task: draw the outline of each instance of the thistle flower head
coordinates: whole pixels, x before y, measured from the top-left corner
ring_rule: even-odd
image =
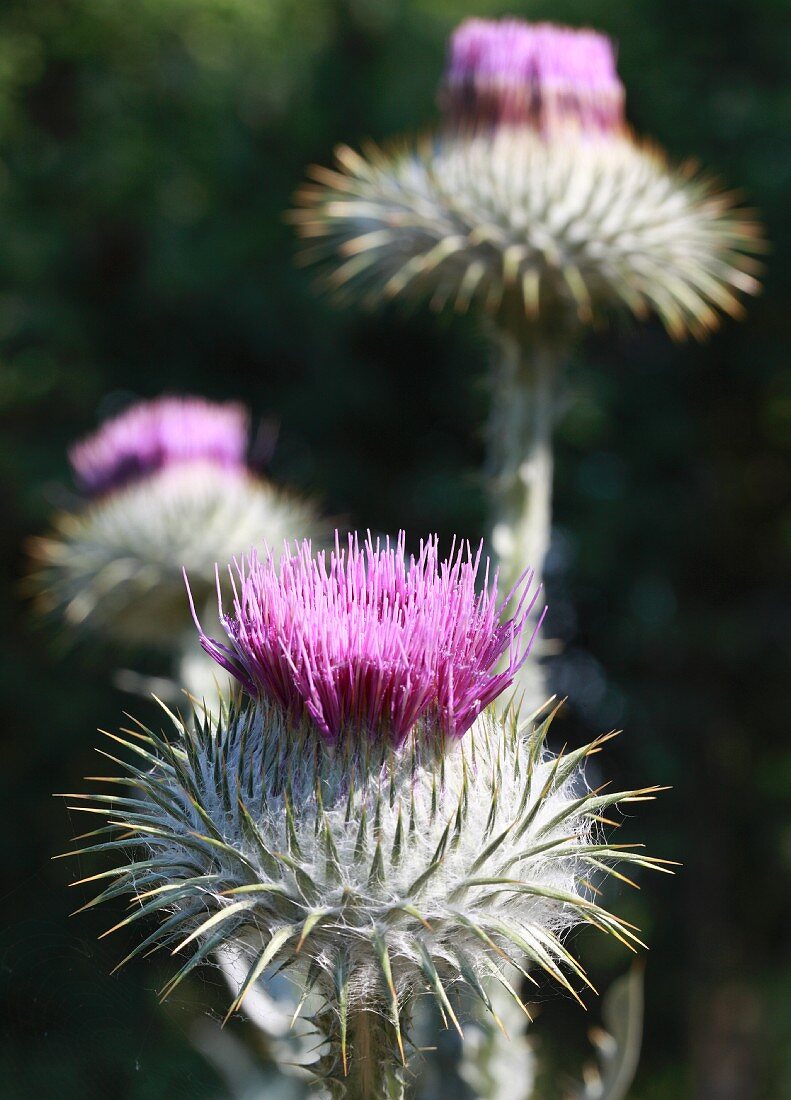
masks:
[[[382,736],[400,745],[416,725],[452,738],[462,736],[485,707],[506,688],[529,653],[526,623],[539,592],[528,601],[528,581],[514,618],[502,622],[496,578],[488,584],[488,564],[481,593],[475,591],[481,564],[481,548],[474,557],[468,545],[441,562],[436,537],[423,542],[418,557],[407,556],[403,532],[394,546],[367,538],[362,547],[354,535],[343,549],[336,535],[336,550],[313,557],[309,541],[275,560],[270,553],[262,562],[254,553],[235,567],[233,615],[223,616],[230,647],[201,635],[203,647],[252,694],[270,699],[297,720],[307,713],[325,738],[337,742],[345,732]],[[495,664],[508,652],[506,668],[495,673]]]
[[[298,192],[292,219],[308,243],[302,258],[328,267],[328,284],[339,297],[372,305],[388,299],[427,300],[433,308],[478,309],[514,333],[527,323],[566,340],[585,324],[628,311],[639,318],[656,313],[673,337],[702,336],[718,326],[720,312],[741,315],[740,295],[758,292],[757,265],[750,254],[761,250],[760,229],[749,212],[736,207],[734,199],[690,166],[673,167],[656,147],[634,139],[624,127],[622,94],[608,40],[591,32],[555,27],[473,21],[456,32],[442,98],[449,123],[431,137],[358,152],[340,146],[335,169],[313,168],[312,181]]]
[[[70,629],[88,629],[132,645],[143,644],[172,649],[178,642],[175,635],[190,629],[189,609],[184,594],[182,569],[189,569],[196,599],[203,605],[212,593],[216,561],[225,560],[259,542],[278,547],[286,539],[320,533],[320,527],[313,506],[279,489],[244,466],[247,443],[247,411],[240,405],[214,405],[197,398],[165,398],[137,405],[73,448],[70,456],[77,477],[88,495],[79,505],[56,515],[51,535],[30,542],[33,571],[29,582],[43,610],[56,613]]]
[[[221,468],[244,469],[248,438],[248,411],[238,403],[219,404],[196,397],[165,397],[140,402],[105,422],[97,432],[73,445],[69,451],[69,459],[79,486],[87,495],[95,496],[121,487],[171,465],[192,462],[207,463]]]
[[[381,550],[368,543],[309,563],[305,547],[276,567],[247,562],[240,575],[229,648],[208,646],[255,690],[243,703],[186,722],[174,715],[170,739],[143,727],[118,740],[133,754],[124,771],[138,792],[87,796],[89,812],[108,815],[108,827],[82,851],[113,851],[121,861],[92,905],[128,894],[138,904],[111,931],[150,916],[160,923],[127,958],[160,944],[189,955],[162,992],[165,996],[216,949],[234,953],[247,972],[228,1015],[273,967],[287,974],[319,1005],[312,1021],[329,1039],[329,1053],[317,1069],[337,1081],[355,1058],[405,1060],[409,1013],[416,995],[434,996],[444,1017],[458,1027],[454,993],[466,987],[494,1012],[486,982],[496,980],[521,1004],[508,976],[510,966],[543,972],[575,995],[585,975],[562,941],[570,927],[584,921],[630,944],[637,941],[634,930],[595,900],[589,879],[609,873],[616,862],[655,866],[639,849],[607,843],[597,825],[607,808],[652,797],[653,791],[592,792],[584,781],[583,764],[608,738],[555,758],[544,744],[552,715],[536,725],[520,722],[514,709],[479,711],[483,700],[508,681],[487,675],[496,656],[524,631],[521,619],[498,630],[493,588],[473,595],[477,559],[462,554],[437,567],[436,544],[430,540],[415,560],[405,561],[402,544]],[[356,1043],[355,1021],[370,1013],[379,1021],[381,1045]],[[391,736],[359,736],[361,725]],[[449,691],[457,675],[461,693]]]
[[[451,37],[448,62],[440,99],[449,122],[464,126],[525,125],[548,136],[565,127],[572,127],[587,135],[615,132],[624,127],[624,90],[616,72],[614,46],[604,34],[543,23],[534,25],[518,19],[486,20],[472,18],[462,23]]]

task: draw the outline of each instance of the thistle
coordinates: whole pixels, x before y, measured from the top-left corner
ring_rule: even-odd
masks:
[[[330,263],[328,282],[340,299],[374,304],[388,299],[425,300],[435,309],[472,310],[487,320],[496,360],[489,430],[488,470],[491,490],[491,542],[510,584],[528,564],[540,573],[550,534],[552,467],[551,433],[561,366],[584,328],[616,314],[657,315],[674,338],[701,337],[718,326],[720,312],[741,316],[740,295],[757,292],[756,264],[749,254],[760,249],[760,230],[750,214],[690,165],[673,166],[656,145],[633,137],[625,123],[624,98],[611,43],[602,34],[544,24],[471,19],[456,30],[439,98],[444,122],[436,134],[358,153],[340,146],[334,169],[312,168],[312,181],[297,194],[293,219],[306,242],[305,261]]]
[[[410,1053],[410,1017],[416,997],[431,995],[447,1025],[460,1029],[458,993],[464,990],[494,1012],[488,985],[498,981],[521,1012],[527,1012],[510,978],[513,968],[534,982],[541,971],[576,997],[587,978],[563,941],[570,927],[585,922],[630,945],[639,944],[634,928],[602,906],[590,880],[615,873],[615,863],[660,867],[637,848],[604,840],[600,824],[612,806],[651,798],[657,788],[626,792],[590,791],[583,778],[584,763],[611,735],[567,754],[551,755],[545,740],[555,712],[534,723],[520,721],[514,705],[501,712],[489,704],[509,686],[526,658],[536,630],[531,613],[537,598],[526,577],[512,598],[510,619],[480,556],[463,547],[441,561],[434,538],[408,558],[402,537],[395,546],[355,541],[313,557],[307,543],[281,556],[243,559],[233,569],[233,611],[223,616],[227,640],[200,636],[206,650],[240,681],[247,698],[212,717],[174,716],[169,737],[142,726],[114,739],[131,756],[110,784],[132,784],[132,793],[86,795],[84,808],[109,820],[79,852],[112,851],[117,866],[83,881],[110,880],[89,906],[127,895],[132,909],[110,931],[150,917],[158,923],[127,958],[164,946],[183,961],[162,992],[164,997],[219,948],[245,961],[246,975],[227,1013],[231,1018],[257,983],[275,970],[289,976],[314,1006],[310,1021],[325,1040],[314,1073],[333,1097],[401,1097]]]
[[[128,643],[177,649],[191,624],[183,592],[182,567],[189,570],[196,599],[204,603],[213,591],[216,563],[263,539],[276,547],[286,538],[301,537],[317,529],[312,506],[276,488],[248,466],[248,411],[240,404],[216,404],[197,398],[164,397],[139,403],[104,424],[96,433],[73,446],[68,455],[81,496],[76,506],[55,516],[52,535],[31,541],[34,569],[31,582],[41,609],[55,613],[71,631],[85,630]]]

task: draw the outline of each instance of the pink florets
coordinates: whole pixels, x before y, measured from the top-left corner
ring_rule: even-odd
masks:
[[[624,92],[616,71],[614,47],[604,34],[543,23],[534,25],[514,18],[498,20],[468,19],[452,35],[443,90],[443,105],[452,122],[470,125],[525,124],[546,135],[559,127],[571,125],[584,133],[612,132],[624,126]]]
[[[537,598],[538,590],[527,600],[531,576],[523,577],[524,590],[513,618],[502,621],[504,602],[498,604],[496,578],[489,584],[487,560],[482,592],[475,592],[482,551],[473,556],[469,546],[440,561],[436,537],[421,543],[420,555],[406,557],[403,533],[394,547],[367,539],[361,547],[356,537],[330,553],[313,556],[307,540],[277,561],[270,554],[262,561],[255,554],[235,565],[233,615],[222,615],[230,647],[201,634],[202,647],[252,694],[275,702],[297,720],[307,713],[327,740],[336,741],[347,731],[387,737],[399,745],[419,721],[449,737],[462,737],[481,711],[510,684],[529,651],[535,631],[528,637],[527,618]],[[495,673],[495,664],[507,653],[506,668]]]
[[[153,400],[140,402],[105,423],[97,432],[74,445],[68,454],[79,487],[91,496],[116,488],[173,464],[202,461],[228,468],[244,468],[248,440],[248,413],[242,405],[234,403],[219,404],[195,397],[161,397]]]

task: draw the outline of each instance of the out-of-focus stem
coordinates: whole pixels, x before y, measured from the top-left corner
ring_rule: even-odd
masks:
[[[567,350],[562,344],[538,338],[532,339],[501,329],[496,332],[495,349],[494,389],[488,432],[488,475],[491,503],[490,537],[492,548],[499,561],[502,591],[507,591],[528,566],[541,578],[550,538],[553,467],[552,433],[557,401],[557,380]]]
[[[487,470],[490,498],[490,543],[499,566],[501,592],[507,593],[527,568],[534,569],[536,582],[541,582],[551,534],[553,472],[552,436],[558,400],[559,376],[568,352],[568,342],[559,337],[544,336],[516,325],[512,330],[501,326],[494,334],[493,392],[487,439]],[[498,1097],[503,1075],[512,1079],[513,1096],[526,1100],[532,1093],[533,1054],[526,1036],[526,1018],[516,1017],[509,1025],[511,1041],[504,1037],[488,1014],[477,1014],[478,1041],[472,1049],[464,1051],[460,1072],[467,1082],[474,1082],[480,1097]],[[521,670],[514,684],[521,692],[526,713],[541,705],[548,695],[544,673],[534,654]],[[500,986],[493,982],[488,992],[501,1017],[509,1012],[511,1002]],[[520,977],[514,973],[513,980],[518,987]]]
[[[512,1100],[532,1100],[535,1077],[535,1060],[524,1014],[499,983],[490,983],[488,990],[493,1006],[507,1033],[507,1038],[490,1017],[476,1010],[473,1021],[465,1024],[465,1037],[458,1074],[471,1090],[475,1100],[501,1100],[504,1096]],[[520,981],[520,974],[515,971],[511,982],[517,988]]]

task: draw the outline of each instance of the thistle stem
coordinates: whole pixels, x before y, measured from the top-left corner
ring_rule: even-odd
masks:
[[[325,1060],[324,1082],[332,1098],[342,1097],[346,1100],[404,1100],[405,1068],[400,1062],[394,1029],[386,1016],[366,1008],[350,1015],[348,1019],[345,1046],[341,1048],[341,1039],[334,1026],[328,1036],[330,1053]]]
[[[527,567],[534,568],[537,580],[541,579],[550,539],[553,467],[552,432],[557,402],[556,392],[559,369],[565,357],[565,350],[560,344],[536,340],[530,343],[520,335],[501,329],[496,333],[495,383],[488,430],[488,468],[491,502],[490,538],[492,547],[499,561],[502,590],[507,592]]]
[[[526,334],[521,326],[495,330],[494,386],[487,438],[487,471],[490,490],[490,542],[499,565],[501,591],[507,594],[527,568],[534,569],[536,583],[541,581],[550,540],[553,478],[552,433],[556,414],[558,379],[569,346],[561,339]],[[509,1025],[512,1042],[503,1037],[488,1014],[476,1013],[482,1038],[474,1054],[466,1052],[460,1071],[465,1080],[474,1080],[480,1096],[498,1096],[502,1074],[524,1080],[524,1096],[529,1092],[533,1058],[526,1036],[526,1021],[519,1015]],[[547,697],[544,671],[533,659],[524,666],[514,682],[521,690],[530,710]],[[501,1017],[508,1016],[513,1006],[498,984],[492,983],[488,992]]]

